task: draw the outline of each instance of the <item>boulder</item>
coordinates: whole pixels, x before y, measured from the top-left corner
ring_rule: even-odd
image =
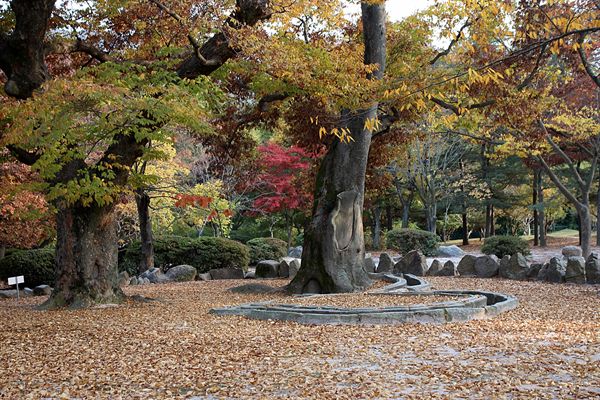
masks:
[[[379,273],[391,273],[394,267],[394,262],[392,258],[389,254],[385,253],[381,253],[379,260],[379,263],[376,270]]]
[[[120,286],[128,286],[130,283],[130,277],[127,271],[123,271],[121,272],[120,272],[118,277],[119,285]]]
[[[33,290],[33,294],[36,296],[47,296],[51,295],[52,291],[52,289],[50,286],[46,285],[38,285],[40,286],[36,286]]]
[[[299,270],[301,266],[301,260],[299,259],[294,259],[289,265],[289,278],[291,279],[295,278],[295,277]]]
[[[531,278],[536,279],[539,273],[543,267],[543,264],[537,263],[531,265],[527,275],[528,278]]]
[[[303,248],[302,246],[298,246],[296,247],[290,248],[288,252],[288,256],[292,258],[301,258],[302,256]]]
[[[556,257],[552,257],[549,263],[548,263],[543,266],[538,274],[537,279],[541,281],[556,283],[561,283],[565,281],[566,266],[564,262],[560,259]]]
[[[394,267],[394,272],[396,273],[411,274],[417,276],[425,276],[429,268],[427,264],[426,258],[423,254],[416,250],[413,250],[406,254]]]
[[[282,278],[289,278],[289,265],[287,262],[283,261],[279,263],[278,270],[278,276]]]
[[[581,284],[585,284],[586,282],[585,268],[586,260],[582,257],[569,257],[567,260],[567,264],[565,274],[565,281],[569,283]]]
[[[157,284],[158,283],[165,283],[169,281],[169,280],[166,275],[164,275],[162,271],[158,268],[155,267],[145,271],[141,274],[140,275],[145,281],[146,279],[151,283]]]
[[[296,265],[292,266],[292,264],[299,263],[296,258],[290,257],[284,257],[280,259],[279,270],[278,268],[279,273],[279,277],[286,278],[293,278],[297,272],[298,268],[296,268]],[[291,275],[293,271],[293,276]]]
[[[443,268],[434,276],[457,276],[458,274],[457,269],[454,263],[450,260],[449,260],[444,264]]]
[[[249,269],[244,275],[244,279],[256,279],[255,269]]]
[[[367,256],[366,256],[364,261],[365,271],[370,273],[374,273],[376,268],[375,262],[371,255]]]
[[[188,265],[179,265],[169,269],[165,274],[167,278],[172,281],[179,282],[183,282],[194,281],[197,275],[197,271],[195,267]]]
[[[438,248],[437,255],[440,257],[449,258],[462,257],[466,254],[465,253],[461,248],[455,245],[452,245],[448,246],[441,246]]]
[[[10,289],[8,290],[0,290],[0,299],[16,298],[17,297],[17,293],[16,289]]]
[[[582,250],[580,247],[576,246],[566,246],[562,248],[562,254],[565,258],[574,257],[581,257],[582,255]]]
[[[198,274],[198,280],[205,281],[209,281],[213,279],[210,273],[204,273],[202,274]]]
[[[439,260],[435,259],[432,263],[427,272],[427,275],[432,276],[437,276],[442,269],[443,267],[442,263]]]
[[[476,275],[475,264],[477,257],[472,255],[465,255],[460,261],[457,267],[458,274],[461,276],[472,276]]]
[[[592,253],[588,258],[585,265],[586,281],[590,284],[600,284],[600,261],[596,253]]]
[[[221,268],[219,269],[213,269],[209,271],[210,277],[214,280],[239,279],[244,279],[244,271],[240,268]]]
[[[479,257],[475,260],[474,267],[477,277],[482,278],[490,278],[498,275],[499,271],[499,265],[497,261],[492,257],[488,255]]]
[[[529,271],[529,266],[525,257],[522,254],[518,253],[510,257],[509,263],[501,263],[499,271],[501,277],[508,279],[515,280],[525,280]]]
[[[131,279],[130,277],[129,285],[136,285],[140,284],[138,282],[138,278],[136,277],[132,277]]]
[[[273,260],[263,260],[258,263],[256,267],[256,278],[277,278],[279,275],[279,268],[280,262]],[[289,270],[288,273],[289,276]]]

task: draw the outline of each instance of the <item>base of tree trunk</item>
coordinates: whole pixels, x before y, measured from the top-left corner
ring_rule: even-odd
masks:
[[[77,207],[59,208],[57,216],[56,274],[57,278],[52,296],[39,308],[43,309],[64,308],[84,308],[99,304],[118,303],[122,302],[125,297],[118,283],[118,248],[116,220],[113,207]]]

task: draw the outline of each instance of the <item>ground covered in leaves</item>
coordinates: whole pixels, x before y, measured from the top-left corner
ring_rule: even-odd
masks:
[[[564,285],[508,281],[496,279],[429,278],[435,289],[483,289],[516,295],[520,301],[519,307],[494,319],[444,325],[353,326],[305,326],[292,323],[249,320],[241,317],[220,317],[207,314],[210,308],[279,298],[279,294],[233,294],[226,289],[246,283],[241,281],[213,281],[125,288],[127,294],[153,297],[160,300],[148,303],[133,302],[118,307],[77,311],[36,312],[31,306],[44,299],[29,299],[17,306],[12,299],[0,301],[0,398],[13,399],[67,398],[154,399],[191,398],[200,399],[249,398],[448,399],[505,399],[600,398],[600,287]],[[285,281],[268,281],[269,286],[284,285]]]

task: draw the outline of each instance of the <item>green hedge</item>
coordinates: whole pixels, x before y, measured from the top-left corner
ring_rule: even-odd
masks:
[[[436,255],[439,242],[438,236],[430,232],[416,229],[394,229],[386,232],[386,242],[387,248],[395,250],[402,254],[406,254],[413,250],[418,250],[427,256],[432,256]]]
[[[250,250],[250,264],[256,264],[260,261],[265,260],[278,260],[282,257],[287,256],[288,252],[287,243],[281,239],[273,238],[256,238],[246,242]]]
[[[55,279],[55,249],[52,247],[29,250],[18,250],[13,252],[0,260],[0,279],[5,281],[9,277],[23,275],[25,280],[25,285],[29,287],[45,284],[53,286]]]
[[[199,273],[205,273],[212,269],[234,267],[245,269],[249,263],[249,252],[248,247],[241,243],[229,239],[213,237],[190,238],[186,237],[169,236],[155,238],[154,243],[155,263],[156,267],[163,267],[169,264],[173,266],[185,264],[194,266]],[[125,248],[119,262],[119,270],[128,272],[132,275],[137,275],[139,261],[141,257],[141,245],[139,241],[135,241]]]
[[[481,251],[485,254],[489,255],[494,254],[500,259],[507,255],[511,256],[518,253],[525,255],[530,254],[529,246],[527,241],[517,236],[494,236],[489,238],[485,239],[484,244],[481,248]]]

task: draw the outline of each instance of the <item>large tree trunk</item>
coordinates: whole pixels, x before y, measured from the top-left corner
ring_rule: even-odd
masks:
[[[56,271],[56,281],[54,291],[42,308],[53,308],[67,306],[74,308],[87,307],[94,304],[111,303],[118,303],[125,297],[118,285],[118,271],[117,267],[118,255],[117,225],[113,205],[104,207],[60,207],[57,216]]]
[[[45,43],[45,36],[49,23],[49,19],[54,8],[55,0],[12,0],[10,6],[15,15],[16,22],[14,30],[9,37],[0,32],[0,67],[8,78],[4,87],[6,94],[21,99],[26,99],[32,96],[34,90],[38,89],[49,77],[45,61],[46,52]]]
[[[0,259],[4,258],[6,253],[6,245],[4,244],[0,244]]]
[[[351,131],[354,141],[349,143],[334,142],[322,163],[317,179],[312,216],[305,232],[301,268],[287,288],[294,293],[329,293],[361,291],[370,286],[371,282],[364,268],[364,241],[362,219],[365,177],[371,139],[371,132],[364,130],[365,120],[376,118],[378,106],[375,102],[369,109],[354,113],[346,113],[343,119],[349,121],[347,126]],[[365,43],[365,64],[379,64],[379,68],[371,78],[381,79],[384,75],[386,51],[385,8],[383,4],[362,3],[362,15]]]
[[[136,191],[135,196],[138,214],[141,243],[141,258],[138,267],[138,271],[141,273],[149,269],[154,268],[154,253],[153,240],[152,223],[150,217],[150,212],[149,208],[151,199],[144,189],[140,189]]]
[[[381,217],[382,211],[380,206],[374,206],[373,211],[373,249],[377,250],[381,248]]]

